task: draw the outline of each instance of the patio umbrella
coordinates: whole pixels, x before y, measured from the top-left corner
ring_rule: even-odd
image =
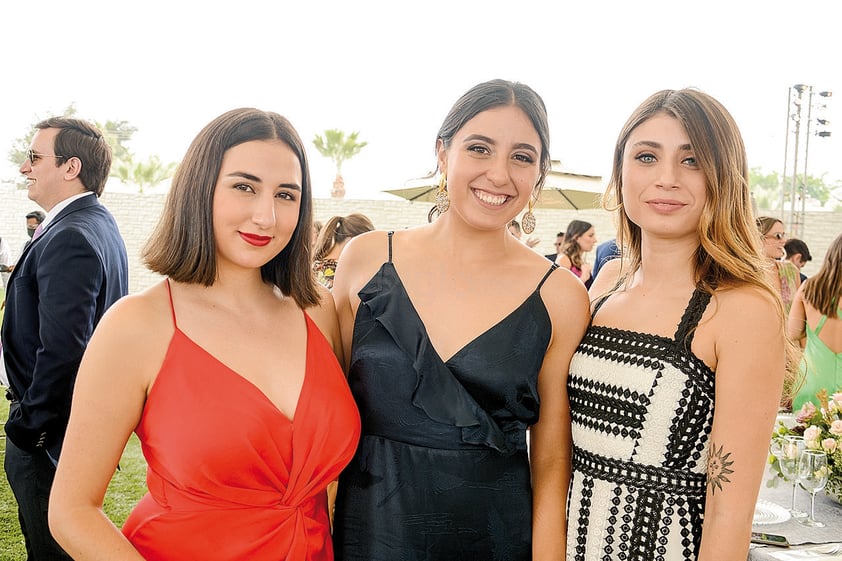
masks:
[[[548,174],[542,190],[534,208],[545,209],[560,209],[575,210],[596,209],[601,208],[600,204],[603,188],[600,176],[583,175],[553,170]],[[437,184],[424,184],[383,191],[405,199],[411,202],[433,203],[438,186]]]

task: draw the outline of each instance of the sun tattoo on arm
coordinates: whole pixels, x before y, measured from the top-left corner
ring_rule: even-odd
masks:
[[[721,491],[723,482],[731,483],[727,476],[735,472],[729,468],[733,465],[734,461],[730,459],[731,453],[723,453],[723,446],[716,447],[715,443],[712,442],[708,457],[707,466],[707,483],[713,495],[717,490]]]

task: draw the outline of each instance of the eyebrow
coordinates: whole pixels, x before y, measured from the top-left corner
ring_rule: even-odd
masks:
[[[478,134],[474,134],[467,137],[466,136],[465,143],[478,140],[485,142],[489,144],[496,145],[496,142],[491,138],[484,135]],[[531,151],[538,155],[538,151],[535,147],[528,143],[518,143],[514,145],[514,149],[523,149]]]
[[[634,143],[630,148],[644,147],[642,146],[648,147],[662,149],[664,148],[662,144],[654,141],[644,140]],[[692,151],[693,149],[691,144],[687,143],[679,146],[678,149],[682,151]]]
[[[226,174],[226,177],[237,177],[245,179],[251,181],[260,183],[262,181],[259,177],[249,173],[240,171],[237,171]],[[282,183],[277,186],[283,188],[290,189],[298,191],[302,191],[302,187],[296,183]]]

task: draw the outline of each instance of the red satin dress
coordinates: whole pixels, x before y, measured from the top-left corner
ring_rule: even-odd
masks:
[[[179,330],[173,310],[175,332],[136,431],[148,464],[147,479],[148,491],[129,516],[121,530],[147,561],[331,561],[333,557],[325,488],[350,461],[359,440],[360,418],[344,375],[327,340],[307,314],[307,364],[304,382],[293,420],[285,416],[256,386],[224,365]]]

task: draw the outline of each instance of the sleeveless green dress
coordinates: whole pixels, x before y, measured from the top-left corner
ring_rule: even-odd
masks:
[[[842,388],[842,352],[835,353],[820,339],[819,334],[827,319],[825,314],[818,323],[814,332],[807,324],[806,329],[806,343],[800,367],[800,374],[803,382],[793,401],[793,408],[795,412],[799,411],[804,403],[811,401],[818,407],[820,406],[815,394],[822,389],[826,389],[829,395]],[[842,308],[837,308],[837,316],[842,318]]]

